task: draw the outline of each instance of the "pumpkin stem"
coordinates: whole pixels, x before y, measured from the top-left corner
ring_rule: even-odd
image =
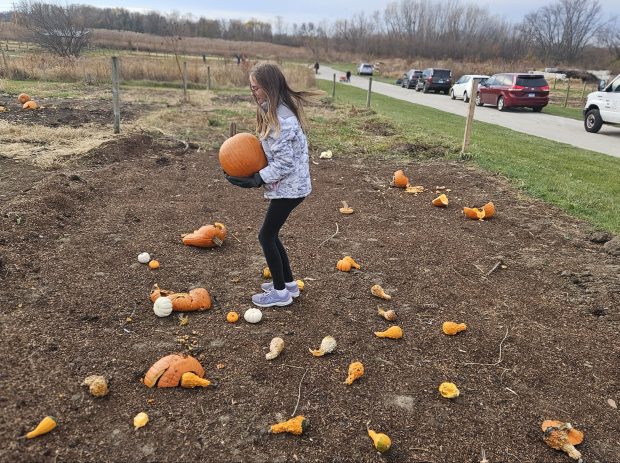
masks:
[[[213,243],[219,247],[220,246],[222,246],[223,242],[219,237],[214,236],[212,239]]]

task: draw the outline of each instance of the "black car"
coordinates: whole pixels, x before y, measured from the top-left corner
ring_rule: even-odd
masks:
[[[452,85],[452,74],[450,69],[429,68],[424,70],[419,78],[415,87],[416,91],[422,91],[426,93],[430,91],[441,92],[445,93],[447,95]]]
[[[406,72],[403,76],[401,80],[401,87],[411,89],[415,87],[419,78],[423,72],[420,70],[411,69]]]

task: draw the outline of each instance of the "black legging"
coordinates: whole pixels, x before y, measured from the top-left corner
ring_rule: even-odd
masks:
[[[281,290],[285,288],[285,281],[289,282],[293,281],[293,277],[286,251],[278,236],[280,230],[293,209],[301,203],[305,198],[298,198],[272,199],[267,210],[266,215],[258,236],[268,266],[271,272],[275,289]]]

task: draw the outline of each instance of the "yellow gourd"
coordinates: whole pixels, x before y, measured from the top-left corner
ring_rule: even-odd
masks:
[[[307,428],[309,424],[307,419],[303,415],[299,415],[286,421],[275,424],[270,426],[270,432],[274,434],[281,433],[289,433],[295,435],[301,435]]]
[[[229,323],[236,323],[239,319],[239,315],[238,313],[234,311],[229,311],[226,317],[226,318]]]
[[[398,326],[392,326],[385,330],[386,331],[374,332],[375,336],[382,338],[397,339],[399,339],[403,337],[403,330]]]
[[[298,288],[300,291],[304,291],[305,285],[304,281],[300,279],[299,279],[297,280],[296,280],[298,287]]]
[[[345,384],[350,385],[364,374],[364,367],[362,363],[358,361],[351,363],[348,368],[348,375],[345,381]]]
[[[390,449],[391,445],[391,439],[386,434],[382,433],[378,433],[371,429],[368,429],[368,436],[372,439],[374,446],[379,452],[383,453]]]
[[[375,296],[386,300],[390,300],[393,296],[386,294],[382,287],[380,285],[376,284],[371,287],[371,294]]]
[[[455,335],[458,333],[467,329],[467,325],[464,323],[459,323],[461,324],[451,321],[447,321],[443,323],[442,328],[444,334],[449,335]]]
[[[207,387],[213,384],[212,382],[206,379],[200,377],[194,373],[190,372],[184,372],[181,378],[181,386],[184,388]]]
[[[149,422],[149,418],[146,412],[140,412],[133,418],[134,429],[136,429],[140,428],[144,426]]]
[[[264,267],[262,273],[262,277],[266,279],[272,278],[272,275],[270,270],[269,267]]]
[[[350,256],[346,256],[342,259],[350,263],[352,268],[359,269],[362,267]]]
[[[55,418],[50,416],[46,416],[32,431],[28,432],[25,436],[28,440],[38,436],[45,434],[57,427],[57,422]]]
[[[456,385],[454,383],[448,382],[443,382],[439,387],[439,391],[441,395],[445,398],[451,399],[455,398],[459,396],[460,392]]]

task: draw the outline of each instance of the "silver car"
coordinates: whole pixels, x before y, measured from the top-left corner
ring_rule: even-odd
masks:
[[[477,89],[472,89],[472,85],[475,78],[479,82],[490,77],[487,75],[477,75],[463,75],[456,81],[451,89],[449,94],[452,99],[463,99],[464,102],[468,102],[471,96],[471,95],[475,95]]]
[[[362,63],[358,68],[357,73],[359,75],[365,75],[372,76],[373,74],[373,66],[370,64],[366,63]]]

